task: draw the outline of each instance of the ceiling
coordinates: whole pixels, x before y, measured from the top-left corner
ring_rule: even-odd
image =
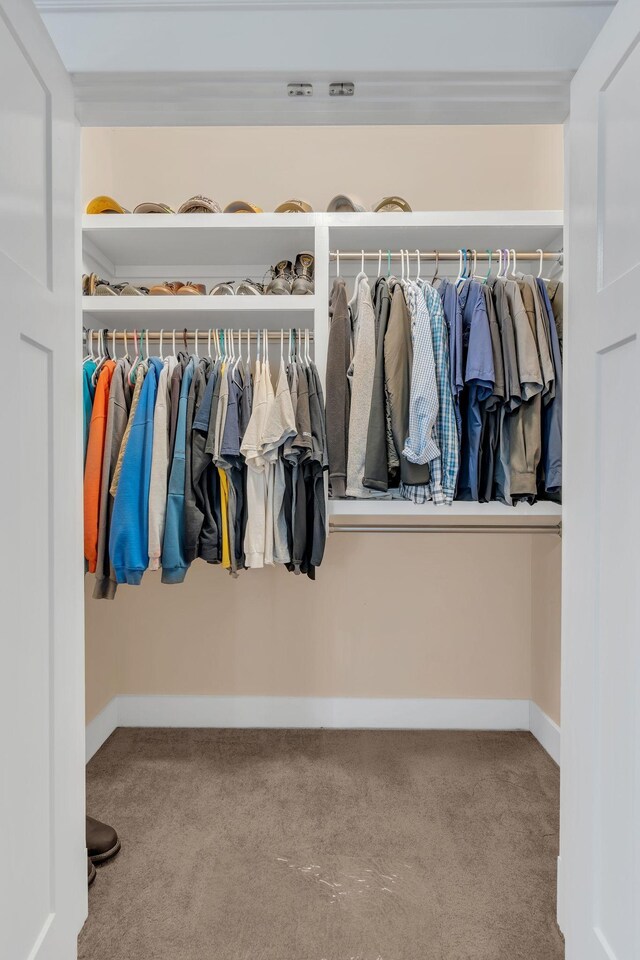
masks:
[[[79,118],[87,125],[258,124],[520,123],[561,122],[567,117],[570,80],[616,2],[613,0],[296,0],[34,0],[76,87]],[[330,81],[354,81],[354,98],[329,97]],[[287,97],[287,82],[312,82],[313,96],[299,98]]]

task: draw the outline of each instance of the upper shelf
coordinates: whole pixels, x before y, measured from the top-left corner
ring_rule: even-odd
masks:
[[[562,243],[563,212],[559,211],[434,211],[402,214],[348,213],[279,214],[87,215],[83,217],[83,250],[114,277],[145,274],[182,273],[198,276],[210,275],[212,266],[247,264],[268,266],[283,258],[292,259],[302,250],[315,250],[315,227],[328,227],[330,245],[344,250],[413,248],[449,250],[464,246],[484,249],[510,246],[519,249],[558,249]]]
[[[520,250],[558,250],[562,245],[563,211],[436,211],[428,213],[394,214],[372,214],[334,215],[329,225],[330,248],[350,251],[379,249],[396,251],[403,248],[410,249],[452,251],[464,246],[481,251],[509,247]]]
[[[269,266],[281,259],[293,260],[299,251],[314,251],[314,215],[259,214],[83,215],[83,251],[95,259],[114,277],[141,273],[135,268],[155,268],[146,272],[160,275],[165,271],[207,276],[213,266],[248,264]]]

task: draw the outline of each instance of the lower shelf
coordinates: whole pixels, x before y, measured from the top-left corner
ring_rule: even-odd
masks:
[[[429,518],[440,521],[445,521],[450,518],[458,518],[481,523],[484,518],[493,520],[500,518],[517,523],[529,518],[542,519],[546,518],[560,520],[562,515],[562,506],[551,502],[540,502],[533,505],[521,503],[514,507],[510,507],[498,502],[483,503],[460,501],[455,501],[451,506],[435,505],[429,502],[421,505],[402,500],[333,500],[329,499],[329,515],[335,517],[347,516],[352,517],[358,516],[374,518],[383,517]]]

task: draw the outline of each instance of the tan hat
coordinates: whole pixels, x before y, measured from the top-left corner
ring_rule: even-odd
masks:
[[[136,206],[133,211],[134,214],[145,214],[156,213],[165,214],[165,213],[172,214],[175,212],[167,205],[162,203],[150,202],[144,202]]]
[[[406,200],[398,196],[392,196],[388,197],[385,197],[374,206],[374,212],[412,212],[410,206]]]
[[[115,213],[119,214],[130,213],[126,209],[115,200],[108,196],[102,195],[93,198],[88,204],[85,213],[90,214]]]
[[[197,195],[190,198],[181,205],[178,210],[178,214],[185,213],[221,213],[222,209],[219,203],[201,195]]]
[[[330,202],[327,208],[327,212],[365,212],[366,208],[360,201],[355,198],[345,195],[336,195]]]
[[[311,205],[305,201],[295,199],[291,199],[282,203],[276,208],[274,212],[279,213],[308,213],[313,212]]]
[[[245,201],[238,200],[230,203],[225,207],[224,212],[227,213],[261,213],[264,211],[258,206]]]

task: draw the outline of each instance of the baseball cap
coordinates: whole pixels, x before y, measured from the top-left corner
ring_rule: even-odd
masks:
[[[337,195],[328,203],[327,212],[364,212],[367,208],[357,199],[347,195]]]
[[[229,203],[225,208],[224,213],[262,213],[263,211],[261,207],[245,201],[240,200]]]
[[[115,213],[119,214],[130,213],[125,208],[114,199],[105,195],[101,195],[93,198],[87,205],[86,213],[89,214]]]
[[[398,196],[389,196],[382,199],[373,208],[374,212],[411,212],[411,208],[407,201]]]
[[[221,213],[222,209],[219,203],[216,201],[201,195],[197,195],[190,198],[179,207],[177,213]]]
[[[274,212],[281,213],[286,213],[290,212],[297,213],[306,213],[313,212],[313,209],[308,202],[296,199],[290,199],[277,206]]]
[[[174,212],[169,206],[163,203],[151,202],[145,202],[137,205],[133,211],[134,214],[165,213],[173,214]]]

